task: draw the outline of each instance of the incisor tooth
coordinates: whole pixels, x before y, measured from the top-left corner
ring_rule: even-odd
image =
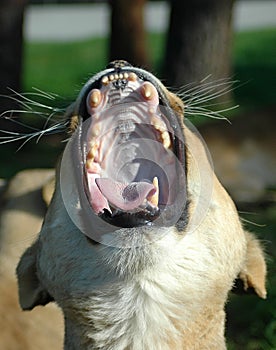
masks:
[[[90,94],[89,100],[89,104],[91,108],[95,108],[98,107],[102,99],[102,96],[100,90],[96,89],[93,89]]]
[[[109,80],[107,76],[104,76],[101,81],[103,83],[101,84],[107,85],[109,82]]]
[[[110,74],[112,75],[109,75],[109,80],[112,81],[114,80],[114,75]]]
[[[158,178],[156,177],[154,177],[153,182],[154,187],[156,188],[156,192],[149,198],[148,199],[148,200],[153,206],[158,207],[159,197],[159,187]]]

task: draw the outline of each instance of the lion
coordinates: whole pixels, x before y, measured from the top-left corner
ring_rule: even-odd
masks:
[[[20,305],[24,311],[54,301],[62,309],[65,324],[64,349],[143,350],[201,349],[226,349],[224,332],[225,324],[225,303],[237,277],[243,281],[244,289],[253,289],[259,297],[266,298],[266,266],[262,247],[254,235],[243,228],[233,201],[217,179],[208,150],[198,132],[184,117],[185,105],[179,97],[168,90],[153,74],[122,61],[114,61],[85,84],[75,102],[65,116],[70,119],[70,137],[56,170],[55,190],[38,237],[22,256],[17,268]]]

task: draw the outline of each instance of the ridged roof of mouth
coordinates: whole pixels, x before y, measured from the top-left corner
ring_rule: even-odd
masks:
[[[184,169],[177,156],[179,152],[179,126],[173,111],[169,108],[167,99],[157,79],[149,73],[140,69],[126,65],[122,67],[110,68],[98,74],[86,84],[80,95],[79,102],[79,113],[85,126],[83,140],[84,173],[86,193],[93,211],[97,215],[116,226],[125,227],[131,227],[153,223],[166,208],[172,206],[179,194],[180,187],[185,187],[183,177],[177,175]]]

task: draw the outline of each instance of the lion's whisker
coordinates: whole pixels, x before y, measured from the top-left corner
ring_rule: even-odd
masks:
[[[50,106],[40,101],[37,101],[36,98],[40,98],[53,101],[56,100],[57,95],[47,93],[35,88],[32,88],[36,91],[34,92],[19,93],[12,89],[8,89],[14,94],[4,96],[4,97],[16,102],[21,108],[8,110],[3,112],[0,117],[17,125],[23,127],[23,131],[19,132],[0,129],[0,144],[15,142],[22,140],[24,140],[23,144],[21,145],[19,149],[23,147],[27,142],[36,137],[38,143],[42,136],[64,132],[69,122],[62,119],[65,111],[65,109]],[[32,125],[32,123],[28,124],[19,119],[19,115],[26,116],[24,120],[26,120],[27,116],[31,115],[37,118],[32,120],[43,121],[42,127]]]

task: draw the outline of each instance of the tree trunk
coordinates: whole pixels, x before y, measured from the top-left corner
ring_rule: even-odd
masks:
[[[0,84],[0,95],[8,95],[12,93],[7,88],[15,89],[18,93],[21,90],[22,66],[23,24],[23,19],[24,9],[27,2],[26,0],[1,0],[0,5],[0,77],[1,75]],[[0,114],[1,112],[16,108],[16,103],[10,99],[1,97],[0,101]]]
[[[171,0],[171,10],[170,25],[168,34],[164,73],[167,85],[174,87],[179,87],[189,83],[197,83],[211,74],[209,81],[214,81],[221,78],[228,78],[231,73],[231,38],[232,34],[231,17],[233,4],[234,0],[192,0],[188,1],[178,0]]]
[[[111,24],[110,47],[110,51],[109,56],[110,60],[123,59],[134,65],[141,66],[144,68],[149,68],[149,63],[146,45],[146,35],[144,25],[144,6],[147,0],[110,0],[111,12]]]

